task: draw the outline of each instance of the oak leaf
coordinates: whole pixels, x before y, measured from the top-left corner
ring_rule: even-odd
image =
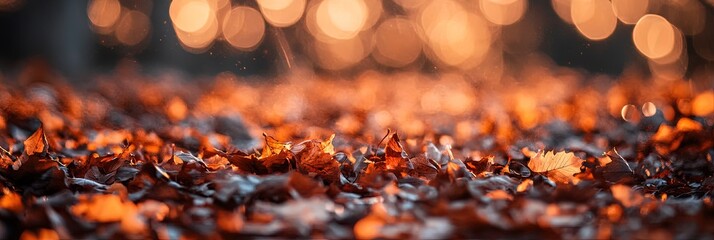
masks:
[[[530,159],[528,166],[533,172],[540,173],[545,173],[548,177],[557,182],[566,183],[573,182],[577,183],[578,179],[573,176],[574,175],[581,172],[580,169],[584,160],[577,157],[572,153],[567,153],[563,151],[554,154],[552,150],[544,154],[543,151],[540,151]]]

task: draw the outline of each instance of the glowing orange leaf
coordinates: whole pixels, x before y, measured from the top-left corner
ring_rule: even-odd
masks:
[[[265,145],[263,149],[260,157],[261,159],[270,156],[279,154],[284,151],[288,151],[292,148],[292,143],[288,142],[282,143],[284,142],[280,142],[274,138],[269,136],[268,135],[264,133],[263,135],[265,139]]]
[[[557,182],[566,183],[579,181],[573,175],[581,172],[580,169],[584,161],[575,156],[573,153],[559,152],[554,154],[552,150],[543,155],[543,151],[539,151],[535,156],[530,159],[528,166],[533,172],[540,173],[546,173],[548,177]]]
[[[29,137],[24,141],[25,152],[28,156],[33,155],[37,153],[42,153],[48,151],[48,141],[46,137],[42,127],[40,127]]]

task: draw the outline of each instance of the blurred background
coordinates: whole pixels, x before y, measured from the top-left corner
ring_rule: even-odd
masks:
[[[420,0],[183,0],[166,1],[110,0],[68,1],[38,0],[0,0],[0,72],[11,73],[29,61],[42,60],[73,82],[83,81],[94,74],[111,71],[121,62],[136,62],[145,71],[180,71],[190,76],[215,75],[226,70],[240,76],[276,76],[296,68],[347,75],[369,69],[384,71],[455,72],[487,72],[517,67],[525,64],[526,56],[535,56],[558,65],[619,77],[627,68],[666,78],[685,78],[694,74],[713,81],[714,41],[714,1],[692,0],[561,0],[539,1],[513,0],[436,1]]]

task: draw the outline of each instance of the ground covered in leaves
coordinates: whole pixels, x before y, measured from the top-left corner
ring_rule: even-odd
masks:
[[[250,84],[221,78],[203,89],[201,83],[180,83],[121,73],[90,88],[77,90],[35,70],[19,75],[19,80],[0,86],[0,145],[3,149],[0,168],[0,238],[53,239],[115,238],[208,239],[255,237],[357,239],[382,238],[442,239],[447,238],[565,238],[714,239],[714,168],[713,111],[695,100],[683,107],[676,94],[653,97],[661,110],[635,121],[623,107],[622,118],[608,114],[608,106],[626,92],[616,84],[600,91],[584,89],[544,99],[527,95],[540,85],[511,88],[496,99],[479,91],[484,87],[460,87],[461,80],[415,80],[401,88],[369,79],[286,84]],[[341,84],[354,90],[354,102],[344,100],[345,90],[323,93]],[[457,93],[430,96],[431,90],[446,87]],[[419,98],[400,97],[401,92],[423,90]],[[421,103],[417,108],[404,105],[411,102]],[[678,83],[658,86],[665,90]],[[549,87],[557,89],[559,85],[545,82]],[[568,112],[556,112],[564,105]],[[431,85],[421,90],[412,87]]]

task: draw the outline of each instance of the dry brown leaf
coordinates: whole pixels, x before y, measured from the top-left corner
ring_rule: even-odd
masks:
[[[539,151],[535,156],[530,159],[528,166],[533,172],[540,173],[545,173],[548,177],[557,182],[564,183],[572,182],[577,183],[578,179],[572,175],[574,175],[581,172],[580,169],[584,161],[577,157],[572,153],[567,153],[563,151],[554,154],[552,150],[544,154],[543,151]]]
[[[270,156],[279,154],[284,151],[288,151],[291,150],[292,144],[293,143],[287,142],[280,142],[274,138],[264,133],[263,135],[265,139],[265,145],[262,151],[260,158],[265,158]]]
[[[48,150],[49,144],[43,129],[41,125],[41,127],[37,129],[34,133],[23,142],[24,146],[24,151],[21,157],[16,161],[12,165],[13,170],[19,170],[22,165],[29,161],[30,157],[37,154],[46,153]]]
[[[408,168],[409,163],[408,161],[408,157],[401,144],[398,136],[396,132],[387,138],[389,139],[385,148],[385,160],[387,169],[404,169]]]
[[[634,172],[629,165],[625,159],[618,153],[616,149],[614,149],[605,153],[604,153],[602,157],[598,159],[599,164],[602,171],[602,177],[606,180],[612,182],[618,182],[623,180],[630,179],[634,176]]]
[[[333,155],[335,154],[335,150],[332,142],[333,142],[335,135],[336,134],[332,134],[329,138],[321,143],[321,148],[323,152],[328,154]]]
[[[207,158],[204,160],[208,169],[213,170],[211,171],[216,171],[220,169],[224,169],[231,164],[227,158],[219,155],[214,155],[214,156]]]
[[[25,153],[29,156],[39,153],[47,152],[49,144],[46,136],[42,127],[40,127],[29,137],[24,141]]]
[[[325,141],[313,140],[309,140],[295,145],[295,147],[291,149],[295,155],[298,170],[303,173],[310,176],[319,176],[323,179],[331,181],[337,181],[339,178],[339,163],[331,155],[335,153],[331,143],[333,135]]]

